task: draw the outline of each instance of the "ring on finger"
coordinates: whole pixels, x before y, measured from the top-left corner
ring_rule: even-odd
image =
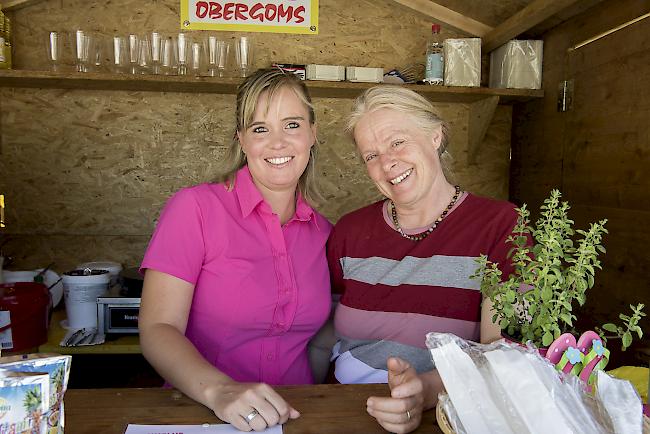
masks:
[[[411,419],[411,415],[409,410],[406,411],[407,421],[410,421]]]
[[[255,409],[252,410],[252,411],[245,416],[244,417],[245,420],[250,424],[255,417],[259,415],[259,412]]]

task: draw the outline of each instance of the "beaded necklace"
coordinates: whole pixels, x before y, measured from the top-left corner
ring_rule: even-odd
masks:
[[[406,234],[400,226],[395,205],[393,201],[389,199],[391,210],[391,214],[393,223],[398,233],[405,238],[416,242],[424,239],[439,225],[456,203],[461,192],[460,185],[455,185],[455,193],[451,201],[431,226],[424,231],[420,233],[412,235]]]

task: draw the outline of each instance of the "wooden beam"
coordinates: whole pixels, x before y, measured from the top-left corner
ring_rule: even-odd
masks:
[[[454,28],[474,36],[482,37],[492,31],[493,28],[483,23],[479,22],[429,0],[394,0],[395,2],[414,10]]]
[[[45,0],[0,0],[0,9],[3,11],[10,11],[18,9],[32,5],[43,1]]]
[[[482,49],[483,53],[488,53],[524,32],[530,29],[581,0],[534,0],[533,2],[509,18],[483,37]]]

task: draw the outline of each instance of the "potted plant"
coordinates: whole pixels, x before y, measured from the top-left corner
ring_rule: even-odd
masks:
[[[576,317],[573,312],[574,304],[583,305],[587,297],[587,290],[594,286],[595,269],[602,269],[598,254],[606,252],[601,243],[603,235],[607,233],[605,219],[591,224],[588,230],[573,230],[573,221],[568,218],[569,203],[560,201],[561,193],[554,189],[541,207],[541,214],[534,227],[530,225],[529,212],[525,204],[517,209],[518,221],[507,241],[513,246],[509,255],[515,270],[506,280],[502,282],[502,272],[483,255],[477,260],[479,266],[474,278],[481,279],[480,291],[493,302],[494,308],[493,321],[498,323],[505,334],[522,342],[531,342],[539,348],[547,347],[556,341],[568,331],[572,331]],[[604,341],[608,338],[621,338],[624,351],[631,343],[633,332],[642,338],[642,331],[638,323],[643,315],[643,304],[632,306],[632,316],[620,315],[623,325],[606,324],[601,327],[612,335],[606,337],[599,328],[600,336],[593,334]],[[585,345],[574,339],[565,341],[564,350],[571,345],[585,353]],[[576,233],[581,237],[574,240]],[[587,346],[592,347],[591,339]]]

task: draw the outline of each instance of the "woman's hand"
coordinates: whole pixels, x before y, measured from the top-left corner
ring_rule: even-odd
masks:
[[[378,423],[385,429],[393,433],[407,433],[413,431],[420,425],[424,403],[423,392],[424,388],[422,380],[408,362],[396,357],[392,357],[387,360],[388,372],[388,382],[391,392],[391,397],[370,397],[367,402],[367,410],[370,415],[376,418]]]
[[[262,431],[267,428],[279,424],[283,424],[289,419],[297,419],[301,414],[289,405],[282,397],[267,384],[257,383],[239,383],[232,381],[221,385],[214,389],[214,397],[210,400],[213,404],[212,408],[217,417],[226,422],[230,423],[241,431]]]

